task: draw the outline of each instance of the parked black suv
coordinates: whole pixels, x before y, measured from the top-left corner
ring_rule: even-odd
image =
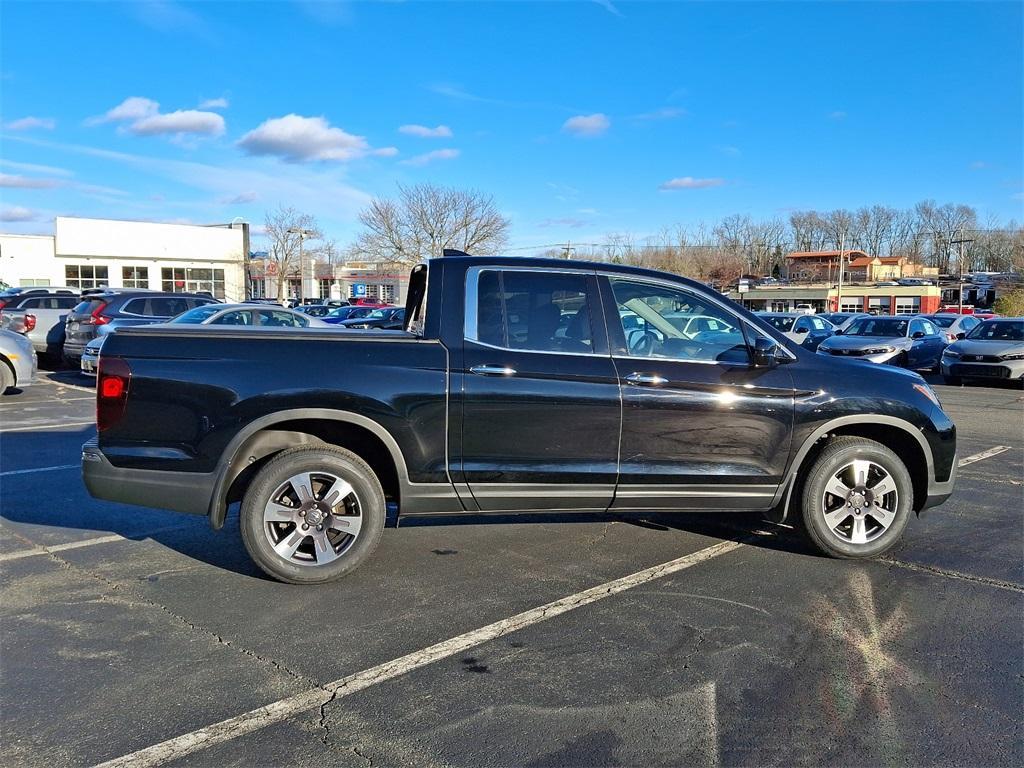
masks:
[[[156,291],[112,289],[86,297],[72,309],[67,318],[64,347],[64,356],[67,362],[77,367],[81,359],[85,346],[97,336],[98,327],[116,320],[119,327],[136,324],[145,325],[166,320],[195,307],[212,303],[220,303],[216,299],[196,294],[154,292]]]

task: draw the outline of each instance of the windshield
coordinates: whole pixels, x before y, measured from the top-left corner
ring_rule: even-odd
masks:
[[[774,328],[782,332],[789,332],[792,328],[796,318],[776,315],[768,315],[763,318]]]
[[[900,337],[905,336],[909,320],[899,318],[873,318],[869,317],[853,321],[846,331],[846,335],[880,337]]]
[[[936,325],[945,328],[951,327],[958,318],[957,317],[943,316],[930,316],[930,320]]]
[[[210,317],[223,309],[222,305],[213,304],[194,308],[181,314],[168,322],[177,323],[200,324]]]
[[[381,319],[385,318],[387,313],[386,310],[378,309],[373,311],[366,315],[366,319]]]
[[[979,340],[1018,341],[1024,341],[1024,321],[1016,320],[989,320],[979,324],[967,334],[966,339]]]

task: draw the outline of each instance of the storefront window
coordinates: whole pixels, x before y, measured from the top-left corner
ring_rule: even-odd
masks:
[[[147,289],[149,286],[149,272],[148,267],[122,267],[122,286],[128,288],[138,288]]]
[[[68,264],[65,268],[66,283],[68,287],[80,289],[92,288],[109,285],[108,268],[104,266],[90,265],[74,265]]]
[[[193,293],[206,292],[219,299],[224,299],[224,270],[208,268],[189,268],[176,267],[172,268],[161,268],[161,280],[162,290],[166,292],[174,292]]]
[[[321,299],[329,299],[331,295],[331,286],[334,280],[328,279],[318,279],[318,297]]]

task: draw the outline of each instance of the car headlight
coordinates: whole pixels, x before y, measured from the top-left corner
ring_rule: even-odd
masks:
[[[1000,356],[1000,360],[1019,360],[1024,359],[1024,352],[1020,353],[1011,353]]]
[[[943,352],[943,357],[946,357],[958,359],[962,356],[960,353],[950,348],[946,348]]]
[[[871,348],[863,350],[863,354],[867,355],[884,354],[894,352],[896,351],[896,348],[892,346],[885,346],[881,347]]]

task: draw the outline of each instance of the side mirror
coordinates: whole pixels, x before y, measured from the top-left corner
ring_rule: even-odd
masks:
[[[961,340],[965,338],[966,337],[966,333],[964,332],[960,332],[955,335],[955,336],[957,340]]]
[[[806,327],[800,327],[802,328],[797,328],[794,332],[798,334],[804,334],[808,333],[809,329]]]
[[[925,335],[925,333],[921,331],[918,331],[913,333],[911,338],[916,339],[923,338]]]
[[[771,340],[763,337],[759,337],[755,339],[753,351],[753,364],[755,368],[767,368],[774,367],[777,361],[776,356],[778,344]]]
[[[838,328],[834,330],[833,335],[839,336],[844,334],[844,330]]]

